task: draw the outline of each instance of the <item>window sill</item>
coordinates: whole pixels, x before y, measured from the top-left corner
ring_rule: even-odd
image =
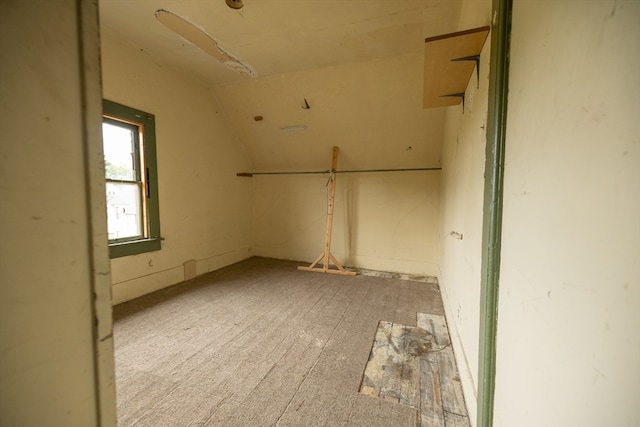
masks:
[[[110,259],[145,253],[160,250],[161,248],[161,238],[151,238],[147,239],[133,241],[114,243],[110,243],[109,247],[110,251]]]

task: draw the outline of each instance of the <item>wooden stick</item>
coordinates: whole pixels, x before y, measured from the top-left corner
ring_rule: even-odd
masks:
[[[308,267],[299,266],[297,270],[354,276],[355,272],[346,271],[330,252],[331,244],[333,216],[335,197],[336,174],[338,155],[339,150],[337,146],[333,146],[332,163],[330,173],[329,190],[329,194],[327,210],[327,217],[325,237],[325,244],[323,253]],[[322,260],[323,262],[322,268],[315,266]],[[330,263],[333,263],[337,269],[330,269]]]

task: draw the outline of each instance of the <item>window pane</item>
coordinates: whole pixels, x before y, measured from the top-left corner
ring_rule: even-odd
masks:
[[[125,124],[119,125],[103,122],[103,141],[105,161],[106,178],[117,180],[136,180],[137,178],[135,163],[136,163],[135,146],[137,127]]]
[[[108,236],[109,240],[133,238],[143,237],[142,226],[142,210],[141,201],[140,184],[136,183],[120,183],[106,182],[107,202]]]

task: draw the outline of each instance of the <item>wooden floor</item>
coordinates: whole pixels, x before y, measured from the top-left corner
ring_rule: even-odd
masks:
[[[118,426],[418,426],[425,423],[425,414],[419,414],[423,406],[402,404],[359,392],[378,328],[386,322],[417,327],[417,313],[443,316],[443,307],[437,283],[362,275],[350,277],[296,271],[298,263],[260,258],[253,258],[178,285],[114,307],[114,330]],[[431,376],[433,370],[426,361],[422,361]]]

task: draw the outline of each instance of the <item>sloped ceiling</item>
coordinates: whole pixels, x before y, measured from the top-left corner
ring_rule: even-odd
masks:
[[[387,168],[437,166],[440,160],[440,144],[444,123],[444,109],[423,110],[421,100],[424,38],[456,30],[462,0],[244,0],[244,8],[237,10],[229,8],[223,0],[100,0],[100,17],[103,36],[123,39],[135,48],[144,51],[160,64],[178,69],[209,86],[239,143],[243,144],[256,170],[328,169],[332,145],[341,147],[343,168]],[[224,65],[158,21],[154,15],[159,10],[166,10],[184,19],[213,38],[222,49],[255,71],[257,77],[250,78]],[[281,127],[304,124],[308,129],[298,132],[282,132]],[[311,108],[303,109],[305,98]]]

